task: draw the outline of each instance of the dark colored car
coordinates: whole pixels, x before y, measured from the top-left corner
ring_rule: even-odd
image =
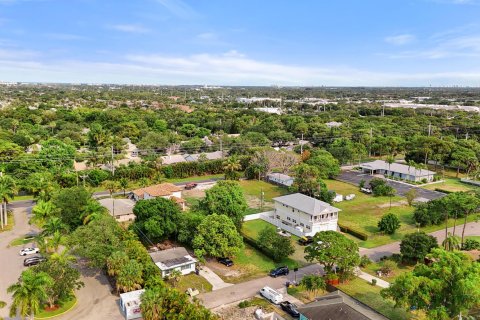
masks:
[[[189,183],[185,185],[185,189],[188,190],[195,189],[193,188],[197,187],[197,183]]]
[[[234,266],[232,265],[234,264],[232,260],[228,258],[217,258],[218,262],[228,267]]]
[[[270,272],[270,276],[274,277],[275,278],[279,276],[286,275],[290,274],[289,273],[289,268],[286,266],[281,266],[283,267],[278,267]]]
[[[40,256],[36,256],[34,257],[26,258],[24,261],[24,266],[32,266],[37,265],[42,262],[47,260],[46,259],[46,258]]]
[[[288,301],[284,301],[280,303],[280,305],[281,309],[288,313],[290,315],[295,318],[297,318],[301,315],[300,314],[297,310],[297,306],[294,304]]]
[[[309,244],[313,243],[313,237],[309,236],[303,236],[305,237],[301,237],[298,241],[299,244],[305,246],[309,245]]]

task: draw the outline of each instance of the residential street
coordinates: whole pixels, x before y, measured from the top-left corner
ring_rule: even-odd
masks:
[[[20,201],[10,204],[8,208],[13,210],[15,225],[12,231],[0,232],[0,251],[2,275],[0,278],[0,301],[4,301],[7,302],[7,307],[0,309],[0,318],[11,319],[8,317],[11,298],[10,294],[7,294],[6,289],[17,280],[23,270],[24,270],[23,261],[26,258],[19,255],[20,250],[29,245],[21,246],[17,246],[8,248],[9,243],[14,239],[25,236],[28,233],[37,231],[35,228],[29,225],[27,215],[29,215],[31,210],[32,201]]]
[[[13,210],[15,219],[15,225],[13,230],[0,233],[0,248],[2,275],[0,278],[0,300],[7,302],[7,307],[0,309],[0,318],[11,319],[8,316],[11,297],[6,291],[8,287],[17,280],[21,273],[26,267],[23,266],[23,261],[25,257],[20,256],[18,252],[23,248],[30,245],[18,246],[8,248],[9,243],[13,240],[24,236],[25,234],[38,231],[35,227],[28,224],[29,217],[33,204],[31,200],[17,201],[10,204],[8,208]],[[99,320],[108,319],[119,320],[124,319],[120,312],[118,304],[118,297],[110,293],[110,288],[105,277],[94,270],[85,267],[81,262],[82,280],[86,286],[77,292],[78,301],[74,309],[62,316],[57,317],[54,319],[67,320],[81,320],[86,319]]]
[[[377,261],[384,256],[388,256],[394,253],[400,253],[400,242],[395,242],[389,244],[370,249],[360,248],[360,255],[367,255],[371,259]],[[465,236],[480,236],[480,222],[471,222],[467,224],[465,231]],[[445,229],[436,231],[429,234],[437,238],[440,246],[445,238]],[[456,226],[455,235],[460,236],[463,228],[463,224]],[[447,230],[453,234],[453,226]]]
[[[287,281],[294,281],[295,275],[291,270],[289,275],[275,278],[268,276],[237,284],[221,289],[207,293],[201,294],[197,296],[203,303],[206,307],[210,309],[225,305],[252,297],[259,293],[259,290],[265,286],[268,286],[274,289],[278,289],[284,287]],[[297,273],[297,282],[300,281],[304,274],[309,274],[323,272],[322,266],[314,264],[300,269]]]

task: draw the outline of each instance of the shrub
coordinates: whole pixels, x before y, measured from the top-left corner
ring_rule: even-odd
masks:
[[[387,234],[394,234],[396,230],[400,227],[400,221],[398,217],[395,214],[391,213],[386,213],[381,219],[378,223],[378,228],[383,232]]]
[[[360,267],[364,267],[363,268],[367,266],[372,263],[372,262],[368,256],[364,255],[361,258],[360,263]]]
[[[396,267],[396,263],[393,261],[389,260],[385,260],[382,264],[380,270],[384,275],[389,275]]]
[[[377,282],[377,279],[373,278],[371,281],[371,285],[374,286],[376,286]]]
[[[465,243],[463,245],[462,250],[467,250],[465,251],[474,250],[480,250],[480,241],[473,239],[466,239]]]

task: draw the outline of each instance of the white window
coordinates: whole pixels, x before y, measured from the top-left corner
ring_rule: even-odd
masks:
[[[291,220],[293,221],[291,222],[296,223],[296,220],[294,219]]]
[[[191,269],[191,265],[183,265],[185,266],[181,266],[181,270],[184,271],[182,270],[187,270]]]

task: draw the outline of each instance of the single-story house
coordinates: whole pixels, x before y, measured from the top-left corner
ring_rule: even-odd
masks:
[[[158,267],[162,273],[162,277],[166,277],[174,270],[178,270],[184,275],[194,272],[196,266],[197,260],[190,255],[185,248],[181,247],[177,247],[175,248],[153,252],[149,253],[153,261]]]
[[[124,315],[126,320],[137,319],[142,317],[140,306],[141,302],[140,298],[143,293],[146,290],[143,289],[120,294],[120,307]]]
[[[135,202],[130,199],[124,199],[107,198],[99,200],[99,203],[109,211],[110,215],[114,216],[116,220],[120,222],[131,221],[135,220],[135,216],[133,213],[133,207],[135,206]]]
[[[398,163],[393,163],[389,164],[388,162],[381,160],[376,160],[374,161],[360,164],[359,166],[362,172],[370,174],[379,174],[393,177],[411,181],[419,182],[425,179],[428,181],[433,181],[434,176],[435,172],[429,170],[423,169],[417,169],[412,166],[407,165]]]
[[[159,197],[165,198],[166,199],[170,199],[174,201],[185,211],[185,205],[186,201],[182,197],[182,193],[181,195],[182,188],[170,183],[163,183],[155,185],[134,190],[130,193],[131,197],[134,201],[143,200],[153,199]]]
[[[216,160],[224,158],[222,157],[224,156],[222,151],[214,151],[216,152],[204,153],[203,154],[205,155],[205,159],[208,160]],[[202,153],[200,153],[198,154],[189,154],[184,156],[185,160],[188,162],[198,161]]]
[[[183,155],[179,154],[172,154],[174,155],[161,156],[162,162],[162,164],[167,165],[184,162],[186,162],[186,161]]]
[[[289,176],[285,174],[279,173],[269,173],[271,174],[267,174],[267,180],[274,183],[289,187],[290,186],[293,184],[294,180],[294,178]]]
[[[275,206],[272,219],[269,221],[278,227],[298,236],[314,236],[317,232],[326,231],[337,231],[338,214],[341,210],[327,203],[300,193],[295,193],[279,197],[273,198]]]
[[[300,320],[322,320],[326,319],[333,320],[386,320],[388,319],[373,309],[344,293],[338,290],[318,298],[317,297],[316,301],[306,304],[298,308],[297,310],[300,314]]]
[[[340,122],[339,122],[334,121],[330,122],[324,124],[329,128],[334,128],[342,126],[342,123]]]

